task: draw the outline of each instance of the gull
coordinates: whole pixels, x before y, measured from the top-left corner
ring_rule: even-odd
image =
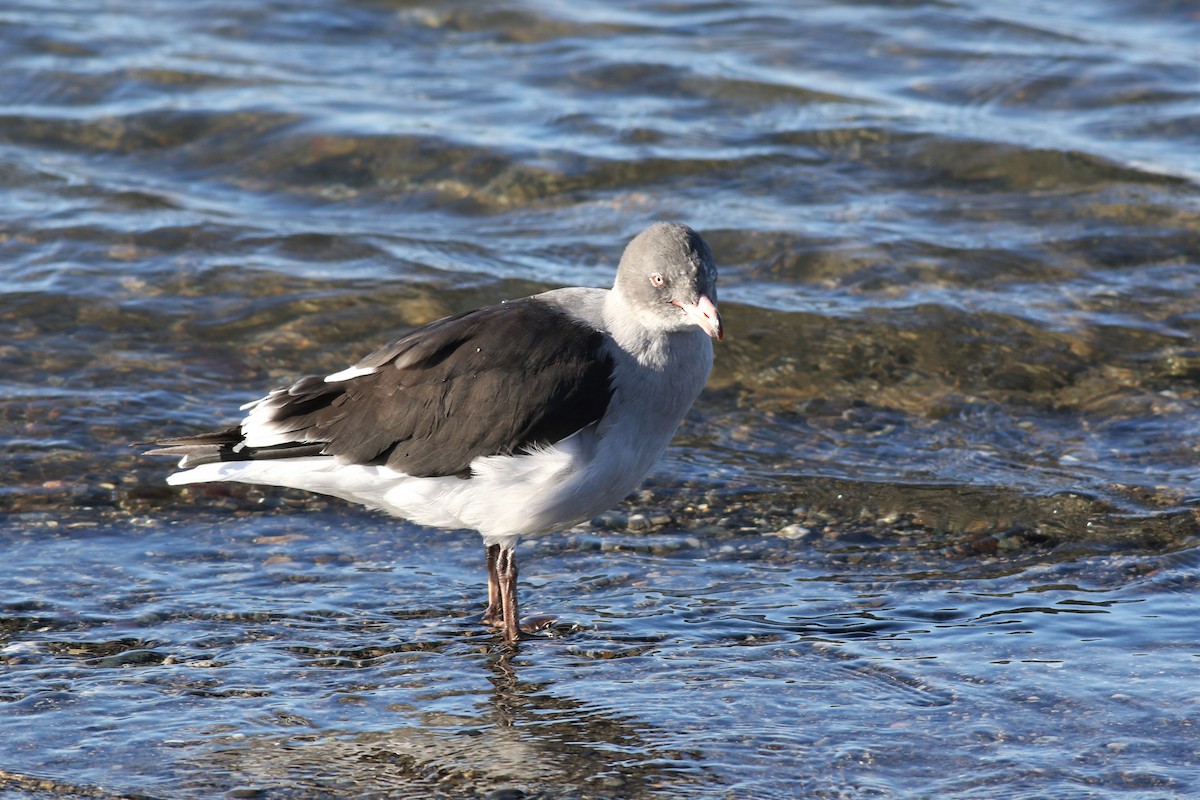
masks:
[[[659,222],[634,237],[623,252],[612,289],[562,288],[449,316],[413,330],[347,368],[326,376],[308,376],[241,407],[246,413],[237,425],[208,433],[154,441],[148,454],[179,457],[179,470],[166,479],[173,485],[226,481],[287,487],[333,496],[429,527],[477,530],[485,543],[489,601],[482,621],[501,630],[506,644],[520,640],[515,549],[519,538],[559,530],[594,518],[633,492],[660,457],[706,382],[713,363],[713,341],[724,338],[716,291],[717,270],[709,247],[695,230],[679,223]]]

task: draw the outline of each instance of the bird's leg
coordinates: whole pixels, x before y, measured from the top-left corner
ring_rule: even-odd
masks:
[[[487,554],[486,558],[488,578],[488,605],[483,616],[483,623],[498,627],[503,625],[503,611],[500,593],[500,581],[497,571],[501,548],[500,544],[492,544],[487,546]]]
[[[517,586],[518,570],[515,557],[515,548],[502,548],[499,554],[497,570],[500,586],[500,596],[503,612],[504,639],[509,644],[514,644],[520,639],[519,616],[517,598]]]

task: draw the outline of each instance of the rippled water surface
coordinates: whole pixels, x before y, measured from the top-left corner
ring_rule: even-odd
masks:
[[[1200,795],[1200,625],[1196,598],[1200,551],[1200,13],[1192,2],[691,3],[147,2],[73,3],[17,0],[0,7],[0,551],[0,790],[6,797],[979,798],[1162,798]],[[455,311],[560,285],[608,285],[624,241],[656,218],[684,220],[704,233],[719,260],[726,331],[710,385],[642,492],[591,525],[521,545],[524,608],[555,620],[514,655],[482,626],[483,550],[474,534],[429,531],[314,496],[242,487],[166,488],[167,463],[141,460],[127,444],[232,422],[238,405],[302,373],[338,370],[404,329]]]

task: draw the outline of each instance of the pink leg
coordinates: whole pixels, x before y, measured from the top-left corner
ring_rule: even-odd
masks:
[[[517,584],[518,570],[515,557],[515,549],[500,549],[497,567],[497,574],[500,586],[500,596],[503,613],[504,640],[511,645],[517,643],[520,637],[519,618],[517,595]]]
[[[497,571],[497,563],[500,556],[501,548],[498,544],[487,545],[486,558],[488,577],[488,605],[483,617],[483,623],[496,627],[502,627],[504,623],[503,609],[500,593],[500,581]]]

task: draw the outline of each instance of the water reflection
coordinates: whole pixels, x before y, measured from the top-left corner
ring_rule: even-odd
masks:
[[[591,704],[554,694],[545,682],[524,681],[519,675],[531,666],[514,663],[514,656],[502,648],[486,648],[484,652],[458,653],[456,670],[482,670],[491,686],[490,692],[470,692],[431,685],[410,725],[359,733],[294,720],[283,724],[303,727],[300,733],[218,736],[206,741],[179,744],[185,751],[178,767],[190,789],[208,791],[255,791],[271,796],[281,791],[297,796],[387,792],[408,798],[441,793],[487,794],[491,796],[577,796],[588,793],[641,797],[666,792],[683,792],[714,779],[696,757],[666,748],[664,733],[599,699]],[[349,707],[370,702],[362,696],[388,689],[366,683],[337,699]],[[444,705],[460,711],[436,711]]]

